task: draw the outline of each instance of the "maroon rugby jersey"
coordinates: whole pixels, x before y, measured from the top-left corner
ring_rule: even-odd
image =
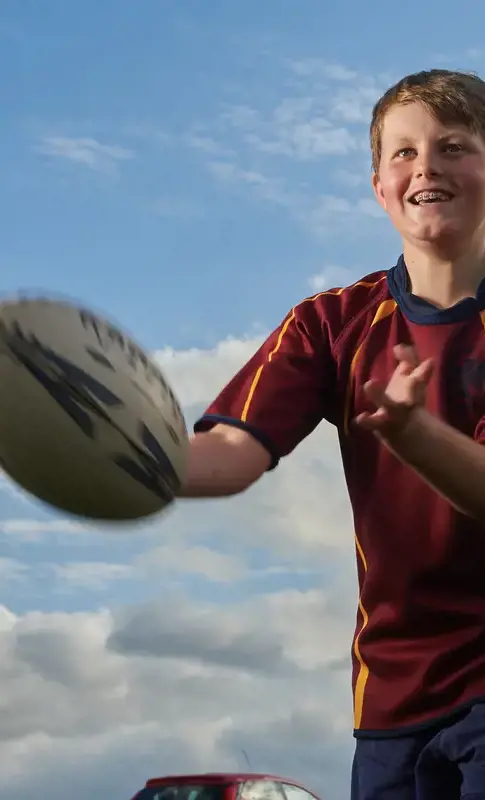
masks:
[[[222,392],[195,427],[196,431],[206,430],[219,421],[246,428],[270,451],[273,467],[325,418],[337,428],[354,519],[360,593],[353,649],[353,681],[356,736],[398,734],[439,719],[477,699],[485,699],[485,526],[459,513],[371,434],[351,425],[357,414],[369,408],[362,388],[370,378],[387,382],[396,366],[392,348],[399,343],[412,344],[421,359],[432,357],[436,365],[427,396],[427,409],[479,442],[485,442],[485,280],[475,298],[467,299],[450,309],[440,310],[407,292],[407,271],[402,257],[393,269],[372,274],[349,287],[322,292],[299,303]]]

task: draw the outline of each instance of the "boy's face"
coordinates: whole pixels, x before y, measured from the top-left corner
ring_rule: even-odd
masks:
[[[396,105],[387,112],[382,129],[382,149],[379,173],[373,177],[374,190],[379,204],[389,215],[394,225],[405,240],[418,246],[447,243],[465,246],[482,234],[485,239],[485,139],[464,127],[444,125],[432,116],[420,102],[415,102],[404,105]]]

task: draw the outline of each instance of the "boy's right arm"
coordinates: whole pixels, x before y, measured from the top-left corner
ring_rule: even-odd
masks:
[[[189,498],[212,497],[222,497],[237,494],[247,489],[267,471],[271,462],[271,457],[267,449],[245,430],[228,425],[218,424],[209,431],[194,434],[190,443],[188,470],[187,478],[180,493],[181,497]]]
[[[253,356],[232,379],[196,423],[195,435],[191,438],[187,479],[180,492],[180,497],[221,497],[237,494],[247,489],[266,471],[275,468],[280,459],[288,454],[313,430],[323,417],[330,419],[335,415],[335,364],[330,346],[327,324],[319,304],[309,299],[296,306]]]

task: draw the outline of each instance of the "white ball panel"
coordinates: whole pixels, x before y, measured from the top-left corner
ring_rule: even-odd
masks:
[[[72,305],[44,300],[29,300],[0,306],[0,457],[7,473],[26,489],[45,501],[74,514],[103,519],[131,519],[154,513],[170,502],[175,487],[170,488],[168,465],[158,462],[142,437],[147,428],[173,467],[172,483],[184,479],[188,452],[188,440],[184,419],[177,400],[160,370],[132,340],[109,323]],[[139,471],[151,467],[157,485],[166,487],[164,498],[125,471],[116,461],[119,457],[129,458]],[[39,371],[39,379],[28,367]],[[69,415],[69,407],[79,422]],[[55,399],[56,392],[63,402]]]

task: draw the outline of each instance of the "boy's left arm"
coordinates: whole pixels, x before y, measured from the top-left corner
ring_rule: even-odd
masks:
[[[366,392],[375,407],[375,411],[359,415],[356,420],[356,424],[373,432],[401,460],[412,468],[439,493],[461,512],[485,522],[485,446],[454,428],[428,412],[424,406],[427,385],[432,374],[433,366],[430,360],[420,363],[412,349],[404,346],[398,346],[395,350],[397,366],[386,388],[372,381],[366,385]]]

